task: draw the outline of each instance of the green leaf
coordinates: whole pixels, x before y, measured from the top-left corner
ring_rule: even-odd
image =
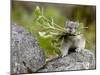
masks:
[[[34,13],[36,17],[39,17],[41,14],[40,7],[38,6],[37,5]]]

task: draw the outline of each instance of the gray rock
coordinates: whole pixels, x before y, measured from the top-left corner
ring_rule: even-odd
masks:
[[[30,34],[32,33],[27,32],[23,27],[16,25],[11,25],[12,28],[11,33],[11,74],[27,73],[31,73],[36,72],[39,68],[43,67],[43,66],[45,63],[45,58],[43,50],[40,48],[36,40],[36,38],[35,38]]]
[[[45,64],[45,58],[44,53],[40,47],[39,46],[36,40],[36,38],[35,38],[28,32],[22,27],[17,25],[12,25],[12,29],[11,42],[11,72],[12,74],[27,73],[42,72],[46,72],[63,71],[80,70],[94,69],[96,68],[95,55],[93,53],[86,49],[83,50],[79,53],[75,52],[71,53],[68,55],[64,57],[60,57],[54,58],[50,60],[48,60]]]
[[[62,71],[67,71],[76,70],[80,70],[95,69],[96,67],[94,54],[88,50],[84,49],[84,51],[82,51],[79,53],[75,52],[68,55],[64,57],[59,57],[48,61],[46,65],[41,69],[37,72],[47,72]]]

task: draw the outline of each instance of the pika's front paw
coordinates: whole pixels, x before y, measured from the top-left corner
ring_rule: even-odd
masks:
[[[75,51],[79,53],[79,51],[80,53],[82,49],[80,48],[76,48]]]
[[[64,51],[64,48],[61,52],[61,57],[64,57],[68,55],[68,50],[66,48]]]

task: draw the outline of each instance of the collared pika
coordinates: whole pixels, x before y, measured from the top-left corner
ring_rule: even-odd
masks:
[[[73,49],[77,52],[79,52],[85,48],[85,40],[83,36],[83,34],[76,34],[77,32],[77,28],[79,27],[79,23],[77,22],[70,21],[66,22],[65,26],[66,32],[64,37],[61,43],[61,45],[60,49],[62,57],[66,56],[67,54],[68,56],[68,51],[69,53],[71,49]]]

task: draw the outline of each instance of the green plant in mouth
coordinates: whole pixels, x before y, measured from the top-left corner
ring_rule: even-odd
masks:
[[[60,41],[59,40],[61,34],[62,36],[62,33],[66,32],[66,29],[55,23],[53,18],[52,17],[48,18],[43,14],[43,7],[41,11],[39,7],[40,6],[37,6],[34,13],[35,17],[34,22],[36,22],[40,24],[37,24],[41,26],[43,30],[38,32],[39,36],[45,39],[49,38],[50,40],[51,38],[51,46],[53,46],[53,48],[58,49],[59,49],[60,44],[59,43]],[[57,51],[56,50],[56,52],[57,52]],[[58,42],[58,41],[59,41],[59,42]]]

